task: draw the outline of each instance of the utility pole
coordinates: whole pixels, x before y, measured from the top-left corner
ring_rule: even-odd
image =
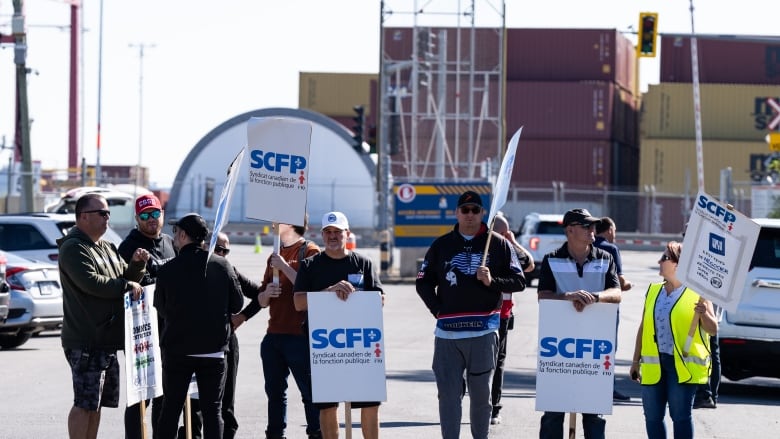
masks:
[[[17,99],[16,118],[16,144],[21,153],[22,161],[22,193],[20,211],[25,212],[34,212],[33,183],[28,103],[27,92],[27,75],[26,58],[27,50],[26,41],[25,18],[23,14],[23,0],[13,0],[14,12],[12,19],[12,31],[14,39],[14,62],[16,66]]]
[[[148,43],[130,43],[129,47],[138,49],[139,63],[139,101],[138,132],[138,160],[136,168],[136,186],[142,186],[141,174],[143,139],[143,76],[144,54],[146,48],[153,48],[157,45]]]

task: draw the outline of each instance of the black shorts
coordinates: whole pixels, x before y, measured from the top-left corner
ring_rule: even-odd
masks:
[[[120,373],[116,351],[87,350],[64,348],[64,353],[71,369],[72,375],[74,398],[73,406],[90,411],[96,411],[101,407],[118,407],[120,390]]]
[[[374,407],[379,406],[382,402],[351,402],[351,408],[355,409],[356,408],[361,408]],[[323,403],[314,403],[315,408],[320,410],[337,407],[341,403],[335,402],[325,402]]]

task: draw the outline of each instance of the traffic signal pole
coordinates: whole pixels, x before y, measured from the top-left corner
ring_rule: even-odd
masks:
[[[26,42],[25,19],[23,12],[23,0],[13,0],[14,12],[12,19],[12,31],[14,38],[14,62],[16,66],[17,101],[16,110],[17,117],[16,122],[16,144],[20,151],[22,160],[22,193],[20,211],[25,212],[34,212],[33,183],[30,135],[29,112],[28,106],[27,83],[26,79],[28,71],[26,64],[27,47]]]

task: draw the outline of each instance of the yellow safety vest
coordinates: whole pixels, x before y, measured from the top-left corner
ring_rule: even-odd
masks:
[[[701,324],[697,325],[690,348],[689,356],[683,356],[683,352],[690,326],[695,314],[694,308],[701,296],[686,287],[678,300],[673,306],[670,313],[670,319],[674,348],[675,367],[679,383],[696,384],[707,384],[711,369],[709,335],[701,330]],[[646,296],[643,317],[643,327],[640,370],[642,385],[652,385],[658,383],[661,377],[661,371],[659,353],[655,337],[655,328],[654,311],[657,298],[665,283],[650,284]]]

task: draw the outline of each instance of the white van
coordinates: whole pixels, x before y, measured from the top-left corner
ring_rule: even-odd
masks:
[[[111,211],[110,226],[123,238],[135,227],[134,208],[135,197],[152,192],[147,189],[139,188],[139,192],[135,194],[104,187],[87,186],[75,188],[67,191],[59,201],[45,208],[45,212],[60,213],[75,213],[75,209],[76,201],[83,195],[89,193],[98,193],[105,197]]]

